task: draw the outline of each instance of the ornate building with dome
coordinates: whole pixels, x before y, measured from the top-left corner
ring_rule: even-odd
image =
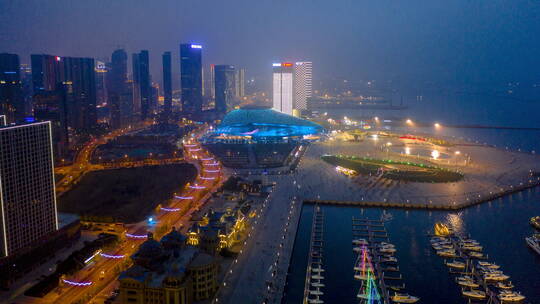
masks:
[[[133,265],[119,276],[120,288],[120,303],[146,304],[187,304],[211,298],[218,288],[218,282],[219,264],[215,257],[202,252],[197,248],[186,244],[187,238],[174,228],[171,232],[162,237],[160,241],[154,239],[150,232],[148,238],[131,257]]]

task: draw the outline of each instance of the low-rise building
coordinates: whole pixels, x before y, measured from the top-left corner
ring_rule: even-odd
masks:
[[[138,251],[131,257],[134,265],[120,275],[120,303],[146,304],[186,304],[211,298],[217,290],[218,285],[217,278],[219,270],[219,265],[215,257],[202,252],[194,246],[186,246],[186,237],[174,229],[158,242],[150,233],[147,240],[140,246]]]

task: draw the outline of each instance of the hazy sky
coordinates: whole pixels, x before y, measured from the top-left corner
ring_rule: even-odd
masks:
[[[179,42],[198,42],[204,45],[203,64],[233,64],[248,68],[248,75],[269,75],[272,60],[313,60],[315,74],[365,79],[457,81],[461,82],[522,81],[540,82],[540,0],[507,0],[370,0],[310,0],[102,0],[0,0],[0,52],[18,53],[24,62],[28,62],[30,53],[46,53],[64,56],[81,56],[108,58],[115,48],[122,47],[130,54],[141,49],[149,49],[151,57],[151,70],[155,80],[161,81],[161,54],[167,50],[173,52],[174,68],[178,72]]]

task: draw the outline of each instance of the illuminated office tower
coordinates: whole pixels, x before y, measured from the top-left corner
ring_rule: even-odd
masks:
[[[97,126],[96,89],[95,63],[93,58],[61,57],[64,67],[64,84],[71,85],[71,91],[70,93],[72,100],[67,103],[67,108],[68,126],[75,129],[82,130],[89,130]]]
[[[293,73],[294,67],[293,63],[283,62],[285,63],[273,63],[273,109],[286,114],[292,115],[293,109]]]
[[[236,71],[236,97],[239,98],[244,97],[245,93],[245,69],[241,68]]]
[[[312,62],[296,62],[294,70],[294,109],[301,110],[307,110],[307,99],[312,97]]]
[[[57,84],[64,81],[64,63],[61,58],[63,57],[43,54],[33,54],[31,57],[32,83],[33,89],[33,94],[36,94],[42,91],[52,91],[56,90]]]
[[[134,100],[134,103],[136,111],[136,115],[140,114],[140,119],[143,121],[150,117],[152,111],[152,107],[151,94],[152,94],[151,81],[149,69],[149,54],[147,50],[143,50],[137,54],[133,54],[133,80],[135,84],[135,89],[139,89],[133,96],[138,100]]]
[[[112,54],[107,77],[107,81],[108,101],[111,117],[110,123],[113,129],[123,128],[127,126],[131,123],[133,114],[133,104],[132,95],[129,86],[128,88],[127,65],[127,53],[122,49],[117,49]]]
[[[235,67],[230,65],[216,65],[215,68],[215,104],[216,112],[221,114],[225,114],[227,112],[227,108],[232,106],[235,98],[236,90],[235,85],[236,87],[236,74]]]
[[[0,207],[1,211],[0,226],[0,251],[3,256],[8,256],[29,247],[36,241],[58,229],[54,179],[51,123],[47,121],[35,123],[0,127]]]
[[[181,80],[181,88],[182,110],[184,114],[198,116],[202,111],[203,100],[202,95],[202,46],[198,44],[180,44],[180,58]]]
[[[0,53],[0,114],[5,114],[9,123],[24,120],[24,100],[22,94],[22,87],[20,75],[20,64],[18,55],[14,54]]]
[[[216,65],[212,64],[210,66],[210,74],[208,78],[209,84],[209,89],[208,87],[210,99],[214,99],[215,97],[215,66]]]
[[[96,60],[95,72],[96,78],[96,101],[98,105],[102,105],[107,103],[107,95],[106,80],[108,71],[105,62]]]
[[[165,122],[171,117],[172,111],[172,67],[171,52],[164,52],[162,56],[163,70],[163,84],[164,104],[164,108],[163,112],[165,117]]]

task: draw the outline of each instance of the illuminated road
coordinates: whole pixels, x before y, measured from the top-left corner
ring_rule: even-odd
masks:
[[[115,251],[99,253],[89,265],[75,275],[65,278],[63,286],[58,288],[59,293],[51,292],[47,297],[54,303],[87,303],[93,301],[88,294],[96,295],[113,280],[115,280],[122,266],[146,238],[147,233],[157,231],[163,224],[169,229],[173,226],[187,228],[191,214],[202,207],[214,191],[221,186],[223,180],[221,170],[221,164],[218,163],[194,140],[186,143],[184,153],[186,160],[195,164],[199,170],[199,174],[193,184],[187,186],[174,198],[156,214],[152,216],[153,220],[140,222],[127,228],[125,241],[121,242]],[[83,150],[81,158],[87,158],[90,150]],[[191,208],[185,208],[186,204],[191,204]]]

